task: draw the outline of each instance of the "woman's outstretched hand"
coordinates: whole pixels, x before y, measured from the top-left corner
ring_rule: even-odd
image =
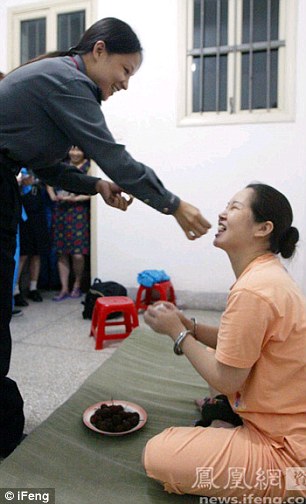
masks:
[[[190,204],[186,202],[181,200],[179,206],[175,212],[174,215],[178,223],[185,233],[189,240],[194,240],[198,238],[207,233],[210,228],[211,228],[211,224],[205,219],[197,208]]]
[[[102,197],[107,205],[121,210],[126,211],[133,201],[133,197],[131,195],[128,200],[125,196],[121,195],[123,191],[122,188],[113,182],[111,182],[100,179],[97,183],[96,186],[97,193],[101,194]]]

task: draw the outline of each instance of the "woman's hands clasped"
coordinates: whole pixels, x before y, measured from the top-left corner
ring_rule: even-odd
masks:
[[[97,183],[96,186],[97,193],[101,194],[101,195],[104,200],[106,204],[114,208],[124,211],[126,211],[133,201],[133,197],[131,195],[128,200],[126,197],[122,195],[123,189],[119,186],[113,182],[111,182],[100,179]]]
[[[165,301],[155,303],[154,305],[148,307],[144,315],[144,320],[155,332],[168,335],[173,338],[176,338],[181,331],[185,329],[184,323],[183,322],[185,318],[184,316],[176,306],[169,302]]]

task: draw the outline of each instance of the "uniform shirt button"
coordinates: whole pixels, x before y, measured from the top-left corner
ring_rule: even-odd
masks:
[[[144,203],[148,204],[150,202],[150,198],[149,200],[148,198],[144,200]]]
[[[169,211],[169,208],[165,207],[164,209],[163,207],[163,212],[166,213],[170,212]]]

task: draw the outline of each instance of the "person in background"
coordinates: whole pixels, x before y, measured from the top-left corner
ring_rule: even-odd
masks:
[[[214,246],[226,251],[237,280],[231,288],[219,328],[187,319],[173,304],[163,302],[161,308],[149,307],[145,315],[146,323],[157,332],[168,335],[174,342],[174,352],[187,358],[199,374],[211,387],[227,397],[234,413],[241,421],[225,425],[216,419],[207,427],[171,427],[151,439],[145,447],[143,461],[148,476],[162,482],[166,491],[181,494],[190,494],[232,498],[241,502],[247,493],[260,498],[268,497],[282,503],[299,496],[299,503],[306,497],[305,480],[306,450],[306,299],[279,259],[278,254],[289,259],[294,253],[299,237],[298,230],[292,226],[293,216],[291,207],[286,197],[275,189],[264,184],[254,183],[234,195],[224,211],[220,213]],[[210,485],[202,487],[201,470],[210,467]],[[239,483],[235,484],[235,475]]]
[[[19,180],[22,204],[27,215],[27,219],[20,222],[20,255],[18,279],[14,292],[14,296],[15,306],[24,307],[28,306],[28,303],[24,297],[20,289],[21,276],[28,258],[29,258],[29,266],[30,280],[29,291],[26,297],[35,302],[42,302],[43,299],[37,287],[40,271],[40,255],[48,253],[50,246],[45,210],[39,181],[26,168],[22,168],[21,172],[21,176]]]
[[[52,221],[53,209],[55,204],[50,198],[48,193],[46,184],[41,183],[40,185],[42,194],[42,198],[44,206],[45,216],[47,224],[48,231],[48,235],[50,238],[50,249],[47,254],[42,254],[40,257],[40,271],[38,285],[38,289],[43,289],[48,291],[52,290],[57,290],[60,285],[60,281],[58,272],[57,261],[57,257],[56,252],[51,240],[52,232]]]
[[[114,208],[126,211],[131,201],[123,192],[133,196],[165,215],[173,215],[189,240],[194,240],[207,233],[211,226],[198,209],[166,189],[154,171],[131,156],[122,145],[116,143],[107,126],[101,107],[101,101],[106,101],[117,92],[128,89],[129,80],[140,68],[142,61],[142,48],[137,36],[128,24],[116,18],[103,18],[88,28],[77,45],[66,51],[47,54],[12,71],[1,81],[0,88],[0,317],[0,407],[3,420],[0,424],[0,453],[9,453],[21,440],[24,420],[22,400],[17,386],[14,381],[14,394],[9,387],[13,384],[6,376],[9,372],[11,353],[11,338],[9,325],[12,311],[12,289],[17,225],[20,219],[20,200],[16,177],[22,166],[31,169],[39,179],[53,187],[59,187],[70,192],[89,195],[100,194],[106,203]],[[83,174],[75,167],[62,163],[72,145],[78,145],[101,169],[111,180],[107,180]],[[4,408],[2,398],[9,398],[9,407]]]
[[[58,268],[61,285],[61,289],[58,295],[56,295],[52,300],[59,302],[69,298],[78,298],[82,295],[81,288],[81,283],[84,270],[85,260],[85,256],[89,255],[90,243],[90,196],[70,193],[64,193],[59,189],[54,190],[51,186],[47,186],[47,190],[51,200],[55,202],[53,213],[53,244],[57,252],[58,258]],[[69,163],[77,168],[83,173],[88,173],[90,166],[89,160],[85,158],[84,152],[75,145],[69,150]],[[71,258],[74,280],[72,291],[69,293],[70,263]]]
[[[15,264],[13,280],[13,294],[18,284],[19,274],[20,249],[20,228],[18,224],[18,226],[16,236],[16,248],[14,258]],[[17,317],[22,316],[23,314],[22,310],[18,308],[15,307],[15,300],[13,295],[12,306],[12,316]],[[23,206],[22,211],[21,220],[24,221],[27,219],[27,216]]]

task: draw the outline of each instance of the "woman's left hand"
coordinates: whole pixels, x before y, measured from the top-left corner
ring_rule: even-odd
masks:
[[[123,211],[126,211],[133,201],[133,197],[131,195],[129,199],[122,195],[123,189],[113,182],[109,182],[101,179],[96,184],[97,193],[101,194],[102,198],[104,199],[105,203],[112,207],[119,209]]]
[[[210,228],[211,228],[211,224],[205,219],[197,208],[190,204],[186,202],[181,200],[179,206],[173,215],[182,229],[189,240],[194,240],[198,238],[207,233]]]
[[[147,324],[157,333],[166,334],[175,339],[179,333],[185,329],[185,328],[179,317],[178,313],[174,310],[167,309],[166,307],[162,307],[162,303],[151,306],[149,306],[144,315],[144,319]]]

